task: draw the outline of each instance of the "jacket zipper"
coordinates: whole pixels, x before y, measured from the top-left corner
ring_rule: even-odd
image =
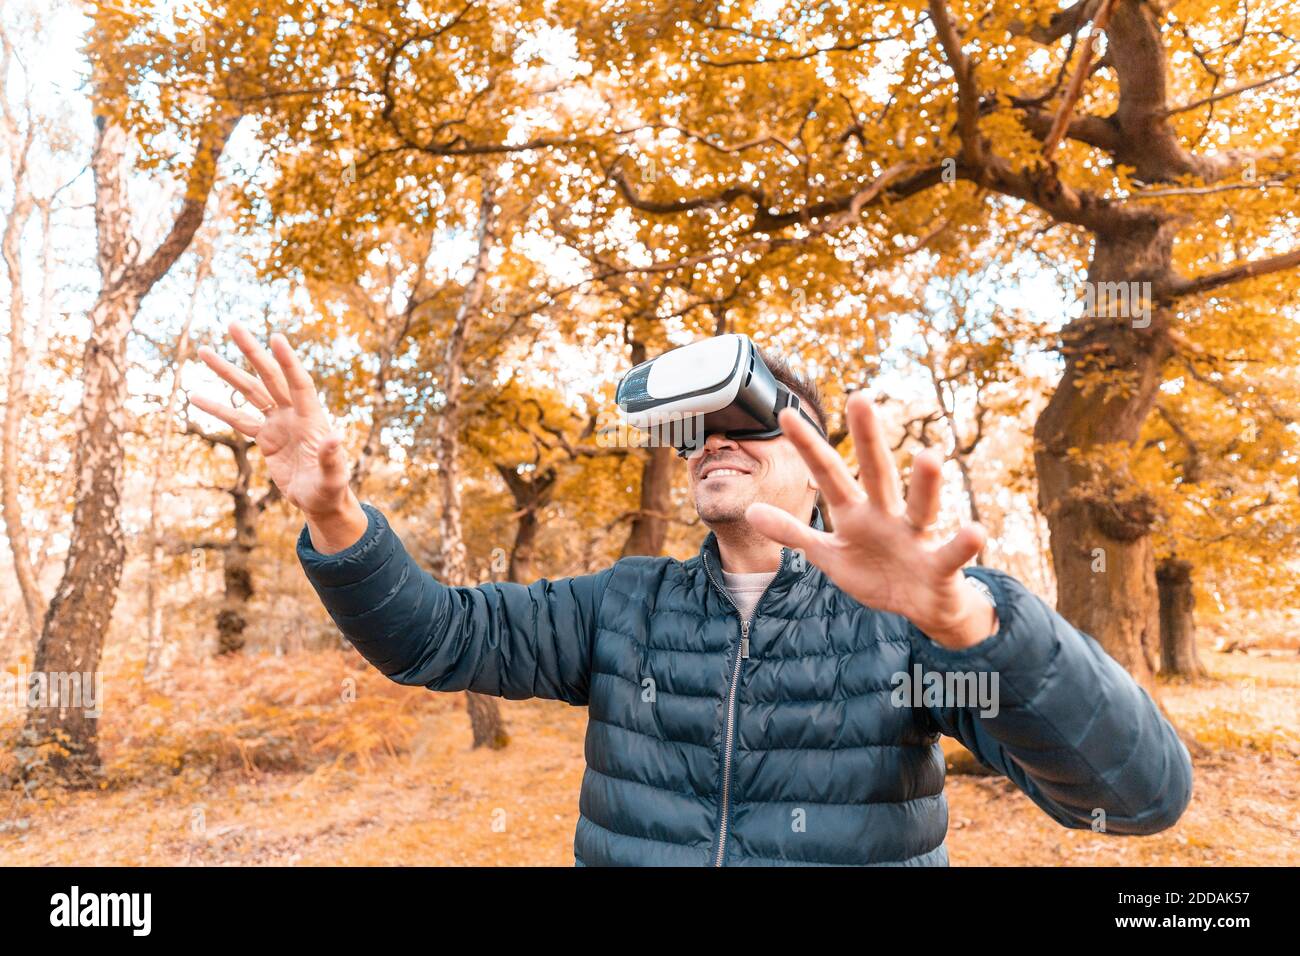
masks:
[[[735,713],[736,697],[742,661],[749,657],[749,633],[751,621],[743,619],[738,606],[727,591],[719,585],[714,577],[707,558],[702,559],[708,579],[732,605],[741,619],[741,640],[737,652],[727,700],[727,711],[723,750],[723,773],[721,797],[721,812],[718,835],[718,845],[713,867],[721,867],[725,853],[729,813],[731,760],[734,747]],[[771,586],[770,581],[755,605],[752,619],[756,619],[758,609]],[[783,547],[781,561],[774,582],[784,568],[789,549]]]

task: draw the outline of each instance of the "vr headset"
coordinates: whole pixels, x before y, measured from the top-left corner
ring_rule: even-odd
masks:
[[[616,399],[628,424],[652,436],[653,444],[674,446],[680,457],[687,458],[703,448],[709,434],[719,433],[736,440],[768,440],[783,433],[776,419],[782,408],[793,407],[825,438],[825,432],[801,405],[798,397],[773,377],[750,338],[743,334],[726,334],[676,348],[632,368],[617,384]]]

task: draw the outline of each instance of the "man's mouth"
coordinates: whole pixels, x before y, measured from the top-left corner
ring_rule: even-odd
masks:
[[[719,478],[742,476],[747,476],[749,472],[741,469],[722,466],[708,466],[702,471],[700,479],[702,482],[707,481],[712,481]]]

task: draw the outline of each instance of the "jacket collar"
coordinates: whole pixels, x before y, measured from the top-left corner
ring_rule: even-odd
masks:
[[[801,563],[791,561],[792,549],[788,547],[783,547],[778,572],[768,587],[768,591],[785,590],[791,584],[803,576],[811,566],[806,559]],[[715,532],[710,530],[700,547],[700,557],[706,571],[714,580],[717,586],[721,587],[722,579],[721,572],[722,568],[720,553]],[[824,532],[825,526],[819,507],[814,505],[809,525],[816,530]]]

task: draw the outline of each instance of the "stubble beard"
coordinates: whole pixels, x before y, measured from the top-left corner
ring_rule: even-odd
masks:
[[[697,494],[696,501],[697,512],[704,523],[713,530],[724,529],[734,529],[748,524],[745,514],[746,509],[753,499],[752,495],[730,495],[725,497],[712,495],[703,499]]]

